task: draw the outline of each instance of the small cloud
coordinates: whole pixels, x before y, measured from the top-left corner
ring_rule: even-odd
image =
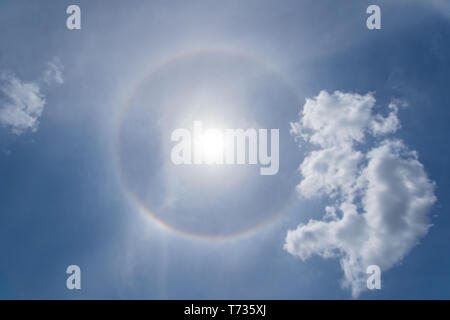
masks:
[[[62,65],[58,58],[55,58],[48,63],[48,69],[45,71],[41,81],[33,82],[27,82],[20,79],[11,73],[4,72],[0,74],[0,126],[9,129],[14,135],[20,135],[27,131],[35,132],[39,125],[39,120],[43,112],[46,103],[45,96],[41,91],[41,87],[42,83],[50,84],[55,83],[59,84],[63,83],[62,72]]]
[[[45,97],[41,94],[39,85],[36,83],[31,83],[23,82],[13,75],[7,75],[3,74],[0,79],[2,83],[0,89],[3,95],[2,97],[0,111],[0,125],[10,128],[12,132],[17,135],[21,135],[26,130],[36,131],[39,123],[39,119],[43,111],[45,104]]]
[[[295,136],[319,147],[307,155],[300,167],[302,179],[297,188],[300,194],[308,198],[315,196],[328,196],[333,204],[326,207],[323,220],[311,220],[306,224],[300,224],[296,229],[288,231],[284,249],[305,261],[315,254],[324,258],[339,258],[344,274],[343,286],[352,288],[352,296],[357,297],[366,287],[366,267],[375,264],[385,271],[401,261],[430,229],[428,214],[436,199],[434,192],[434,183],[430,181],[415,151],[410,151],[402,141],[390,138],[382,138],[377,145],[365,153],[356,150],[356,146],[364,141],[366,135],[370,134],[378,138],[385,134],[394,133],[400,126],[397,116],[399,103],[391,103],[389,116],[385,117],[371,113],[376,101],[372,94],[362,95],[338,92],[332,94],[322,91],[316,98],[307,100],[298,122],[291,124]]]
[[[394,133],[401,127],[400,122],[397,115],[399,110],[399,106],[404,107],[408,106],[405,102],[398,100],[393,100],[389,105],[390,112],[388,116],[384,117],[379,114],[375,115],[371,123],[371,130],[373,135],[376,136],[387,134]]]
[[[54,83],[59,84],[63,84],[64,82],[63,75],[63,66],[59,58],[55,56],[52,60],[47,63],[48,68],[47,69],[44,73],[43,77],[43,81],[48,85],[50,85]]]

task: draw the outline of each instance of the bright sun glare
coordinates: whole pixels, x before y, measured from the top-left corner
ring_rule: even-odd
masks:
[[[210,164],[220,159],[223,159],[224,153],[224,140],[223,133],[216,129],[210,129],[205,131],[201,137],[201,142],[203,153],[203,158],[205,162]]]

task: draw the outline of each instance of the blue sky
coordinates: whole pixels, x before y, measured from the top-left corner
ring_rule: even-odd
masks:
[[[299,146],[289,131],[291,121],[327,140],[331,137],[300,122],[306,98],[316,102],[315,108],[339,108],[340,98],[332,92],[346,93],[351,101],[371,96],[377,101],[370,107],[373,119],[354,122],[355,128],[367,133],[363,141],[338,141],[338,147],[366,155],[387,141],[401,139],[408,150],[416,150],[423,171],[406,151],[391,151],[401,168],[412,168],[399,181],[413,181],[418,190],[428,190],[422,174],[435,183],[433,194],[437,200],[419,212],[430,220],[419,220],[418,226],[434,225],[423,234],[408,225],[386,238],[361,234],[367,242],[386,254],[374,263],[382,265],[382,291],[361,291],[355,296],[366,299],[450,298],[449,218],[448,213],[449,113],[448,109],[450,6],[444,1],[223,1],[176,1],[169,4],[165,1],[52,1],[38,2],[5,0],[0,3],[0,69],[1,76],[0,111],[11,107],[13,83],[29,94],[24,104],[39,123],[0,121],[0,299],[80,299],[84,298],[203,299],[351,299],[353,290],[341,286],[345,278],[340,261],[356,257],[364,261],[375,254],[359,251],[341,238],[332,238],[330,228],[322,242],[301,237],[319,235],[308,229],[299,230],[291,251],[284,249],[288,232],[311,221],[321,221],[326,207],[355,195],[355,203],[364,189],[342,191],[350,178],[337,184],[341,194],[337,196],[314,187],[295,188],[307,177],[316,173],[296,170],[315,151],[331,147],[303,140]],[[195,117],[211,123],[234,127],[280,128],[280,172],[270,177],[257,176],[254,167],[224,168],[202,166],[194,169],[164,165],[171,143],[167,134],[179,125],[189,126]],[[387,117],[392,101],[399,107],[395,115],[401,124],[381,137],[368,129],[377,114]],[[81,6],[82,30],[67,31],[65,10],[70,3]],[[66,287],[66,266],[73,264],[81,266],[82,290],[69,291]],[[382,29],[371,31],[365,27],[367,5],[379,4],[382,15]],[[179,231],[159,225],[143,211],[149,211]],[[336,133],[348,131],[342,123],[326,122]],[[252,232],[213,240],[215,235],[232,234],[256,227]],[[374,214],[392,212],[384,202]],[[321,91],[329,93],[329,105],[318,98]],[[334,257],[323,258],[327,248],[333,248]],[[405,194],[399,207],[413,203]],[[167,199],[175,199],[175,205],[165,205]],[[338,183],[330,177],[326,187]],[[408,249],[395,249],[406,242]],[[378,152],[372,157],[383,160]],[[313,189],[313,197],[304,196]]]

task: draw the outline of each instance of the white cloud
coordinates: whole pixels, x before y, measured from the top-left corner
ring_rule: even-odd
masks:
[[[319,145],[323,147],[341,146],[343,144],[351,144],[355,141],[362,142],[364,138],[364,131],[372,119],[371,111],[375,103],[375,98],[370,93],[364,96],[336,91],[332,96],[325,91],[321,91],[315,99],[307,99],[301,115],[300,121],[291,124],[293,132],[311,143]]]
[[[376,102],[372,94],[362,95],[338,92],[331,95],[323,90],[316,98],[307,100],[298,122],[292,124],[292,133],[321,148],[307,155],[300,168],[303,178],[297,188],[302,195],[309,198],[316,195],[328,195],[334,204],[326,207],[323,220],[311,220],[306,224],[301,224],[294,230],[288,231],[284,249],[303,260],[315,255],[325,258],[339,258],[344,272],[343,287],[351,287],[353,296],[357,297],[366,287],[366,267],[376,263],[384,272],[400,261],[414,247],[427,232],[430,226],[427,215],[436,199],[434,195],[434,185],[429,179],[415,152],[409,151],[402,141],[385,136],[374,148],[365,153],[356,149],[369,133],[378,137],[384,134],[396,132],[400,125],[397,117],[398,107],[394,102],[388,107],[392,110],[386,118],[371,112]]]
[[[327,194],[334,197],[341,192],[349,193],[354,188],[356,179],[358,174],[358,165],[361,161],[363,156],[361,152],[355,151],[351,146],[345,146],[339,147],[331,147],[311,152],[301,165],[300,170],[304,178],[297,187],[298,191],[306,197],[310,198],[317,195]]]
[[[44,73],[43,79],[46,84],[50,85],[54,83],[59,84],[63,84],[64,80],[62,74],[63,70],[63,66],[59,58],[55,56],[52,60],[47,63],[48,67],[46,71]]]
[[[41,91],[41,82],[26,82],[19,79],[13,74],[3,72],[0,76],[0,126],[5,127],[10,130],[13,134],[20,135],[28,130],[33,132],[37,130],[39,123],[39,119],[42,114],[46,103],[45,96]],[[58,58],[56,58],[48,63],[48,69],[44,72],[43,81],[47,84],[54,82],[60,84],[63,82],[62,77],[62,66]]]
[[[14,134],[20,135],[26,130],[34,131],[37,129],[39,122],[38,120],[42,113],[44,108],[45,102],[45,97],[41,94],[39,85],[35,83],[28,83],[24,82],[12,75],[3,75],[1,79],[3,83],[0,89],[3,94],[3,98],[1,102],[0,111],[0,124],[11,129]]]
[[[394,103],[389,104],[389,108],[391,111],[387,117],[384,117],[378,113],[374,118],[371,123],[371,130],[373,135],[376,136],[396,132],[400,128],[400,124],[399,120],[397,116],[398,110],[398,106]]]

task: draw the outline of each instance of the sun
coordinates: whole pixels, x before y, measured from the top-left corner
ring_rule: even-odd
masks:
[[[214,128],[210,128],[212,129],[205,130],[201,136],[199,137],[200,143],[202,149],[203,157],[203,161],[207,164],[218,164],[223,163],[224,151],[224,137],[222,132]]]

